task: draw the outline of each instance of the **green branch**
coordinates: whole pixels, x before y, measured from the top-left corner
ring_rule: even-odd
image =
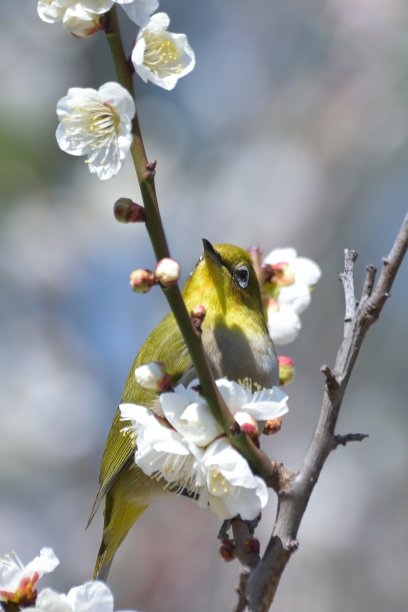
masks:
[[[183,336],[189,351],[200,382],[203,394],[206,398],[213,415],[223,428],[232,445],[248,460],[254,471],[269,481],[273,475],[273,466],[268,457],[258,449],[240,428],[230,412],[218,390],[208,364],[201,341],[194,329],[179,288],[176,284],[167,288],[163,288],[163,291]],[[131,151],[145,209],[146,226],[157,260],[170,256],[161,218],[157,198],[154,179],[154,170],[148,161],[141,133],[138,117],[136,112],[132,126],[133,140]],[[106,14],[104,21],[104,28],[112,55],[119,83],[127,89],[135,99],[132,76],[133,70],[125,54],[115,7]]]

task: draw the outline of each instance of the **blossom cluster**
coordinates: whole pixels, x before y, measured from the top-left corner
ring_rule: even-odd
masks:
[[[292,248],[280,248],[272,251],[263,259],[262,271],[264,278],[261,286],[269,332],[276,345],[290,344],[297,336],[301,328],[300,314],[308,307],[311,301],[311,291],[320,278],[321,274],[320,267],[310,259],[297,256],[296,250]]]
[[[44,588],[37,594],[37,583],[43,575],[51,572],[60,564],[52,548],[43,548],[37,556],[25,566],[15,554],[6,556],[4,559],[0,559],[0,608],[2,603],[12,605],[14,609],[23,609],[28,612],[113,612],[114,608],[113,596],[107,585],[102,582],[96,581],[87,582],[79,586],[71,588],[67,594],[61,594],[49,588]]]
[[[267,487],[261,478],[253,474],[247,462],[232,446],[225,436],[222,428],[213,416],[205,399],[197,390],[197,379],[186,387],[179,385],[171,392],[162,393],[159,397],[160,406],[165,419],[160,419],[150,410],[143,405],[125,404],[120,405],[121,419],[129,423],[123,429],[134,431],[137,438],[137,448],[135,454],[135,463],[146,475],[162,480],[164,488],[180,493],[187,492],[203,507],[208,505],[222,520],[240,515],[244,520],[254,520],[267,502],[268,496]],[[253,432],[262,432],[264,422],[281,417],[288,411],[286,395],[277,387],[252,392],[250,386],[219,378],[216,382],[219,391],[229,409],[239,424]],[[141,383],[144,373],[136,369],[137,378]]]
[[[192,71],[195,65],[195,55],[185,34],[169,32],[170,18],[165,12],[153,13],[159,6],[158,0],[39,0],[37,8],[40,18],[47,23],[61,22],[71,33],[80,38],[91,36],[104,27],[104,15],[117,4],[123,7],[129,18],[140,27],[130,58],[135,71],[143,81],[152,83],[166,90],[173,90],[179,79]],[[75,156],[87,155],[88,170],[102,180],[109,179],[119,171],[129,151],[132,141],[132,120],[135,114],[133,98],[125,88],[116,83],[106,83],[97,90],[88,88],[70,88],[67,94],[57,103],[57,114],[60,122],[56,134],[58,144],[63,151]]]

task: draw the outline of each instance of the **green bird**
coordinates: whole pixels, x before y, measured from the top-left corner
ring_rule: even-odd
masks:
[[[266,325],[259,285],[250,255],[244,250],[236,246],[225,244],[212,245],[204,239],[204,252],[186,283],[182,293],[184,301],[189,312],[199,305],[205,306],[206,315],[202,325],[202,342],[209,363],[215,378],[225,377],[231,380],[248,379],[262,387],[271,387],[278,384],[278,364],[273,344]],[[164,490],[164,482],[145,475],[135,464],[134,457],[137,441],[134,433],[122,429],[130,423],[122,420],[117,409],[107,440],[102,461],[99,480],[100,486],[88,524],[92,519],[101,501],[105,498],[103,535],[94,570],[94,579],[106,580],[115,552],[136,520],[157,497],[170,492]],[[190,355],[174,317],[171,311],[155,328],[144,343],[135,359],[126,381],[121,402],[147,406],[158,414],[157,397],[154,393],[144,390],[136,381],[134,373],[136,367],[154,361],[163,362],[166,370],[171,376],[172,385],[179,383],[186,384],[196,377]]]

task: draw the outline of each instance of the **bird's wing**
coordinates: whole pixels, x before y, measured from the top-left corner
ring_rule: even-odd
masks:
[[[173,315],[169,313],[152,332],[142,347],[133,364],[126,381],[121,402],[134,404],[147,405],[156,411],[157,396],[144,390],[136,381],[134,374],[135,367],[154,361],[160,361],[164,363],[166,370],[172,377],[172,385],[176,384],[185,373],[192,369],[191,357]],[[119,408],[115,414],[106,444],[101,466],[99,481],[100,487],[94,503],[88,523],[90,523],[102,499],[111,488],[123,471],[133,463],[136,446],[135,434],[130,431],[122,431],[130,422],[121,420]]]

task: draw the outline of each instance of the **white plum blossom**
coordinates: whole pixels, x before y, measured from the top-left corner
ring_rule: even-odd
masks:
[[[204,454],[201,461],[201,469],[206,482],[206,488],[202,487],[198,503],[203,506],[208,503],[213,511],[222,519],[232,518],[238,515],[245,520],[254,520],[268,501],[268,492],[265,482],[259,477],[253,474],[247,462],[229,443],[225,438],[220,438],[210,445]]]
[[[80,586],[74,587],[69,591],[67,595],[58,593],[50,589],[43,589],[38,596],[34,607],[25,608],[26,612],[113,612],[114,608],[114,601],[112,593],[105,583],[98,581],[89,581]],[[130,611],[121,611],[124,612],[132,612]]]
[[[266,299],[266,314],[269,332],[275,343],[279,345],[288,344],[296,338],[301,328],[300,314],[307,308],[311,301],[311,291],[320,278],[321,274],[320,267],[313,261],[307,258],[297,256],[296,250],[292,248],[281,248],[271,251],[262,263],[270,267],[272,274],[269,282],[264,285],[263,292]]]
[[[59,147],[64,151],[72,155],[78,156],[87,155],[87,163],[91,173],[95,173],[101,180],[109,179],[119,171],[130,148],[132,141],[131,125],[135,110],[133,98],[125,88],[114,82],[107,82],[97,90],[89,88],[70,88],[67,95],[59,100],[57,104],[57,113],[60,123],[56,131],[56,136]]]
[[[73,34],[78,37],[87,37],[92,35],[100,29],[100,15],[107,12],[113,6],[113,0],[39,0],[37,7],[38,13],[42,20],[49,23],[62,22],[65,27]]]
[[[151,14],[158,8],[159,4],[158,0],[39,0],[37,7],[38,14],[42,20],[48,23],[62,22],[65,27],[74,35],[80,37],[87,37],[92,35],[101,28],[100,23],[100,16],[109,11],[115,3],[121,5],[131,20],[140,26],[144,26],[148,21]]]
[[[4,559],[0,559],[0,601],[13,603],[17,604],[21,603],[26,604],[31,602],[36,597],[36,587],[39,580],[44,574],[51,572],[58,566],[59,562],[52,549],[48,548],[42,548],[38,557],[36,557],[25,566],[15,554],[7,555]]]
[[[134,431],[137,439],[137,448],[135,454],[135,463],[148,475],[165,481],[164,487],[176,492],[187,490],[197,498],[202,506],[209,505],[221,518],[229,518],[238,515],[247,520],[254,519],[267,502],[267,489],[263,480],[253,474],[246,460],[234,449],[226,438],[220,425],[212,414],[206,401],[195,388],[199,381],[195,380],[186,388],[180,384],[171,392],[161,393],[159,400],[164,418],[157,418],[152,411],[143,406],[125,403],[120,406],[122,420],[130,422],[124,429]],[[220,378],[216,383],[228,407],[240,422],[257,423],[282,416],[288,411],[286,395],[276,387],[252,392],[249,385],[245,386]]]
[[[153,15],[145,26],[141,28],[138,34],[131,58],[136,72],[145,82],[149,81],[167,90],[173,89],[177,83],[178,79],[192,71],[195,65],[195,57],[194,52],[188,43],[186,35],[173,33],[167,31],[170,21],[168,14],[160,12]]]

